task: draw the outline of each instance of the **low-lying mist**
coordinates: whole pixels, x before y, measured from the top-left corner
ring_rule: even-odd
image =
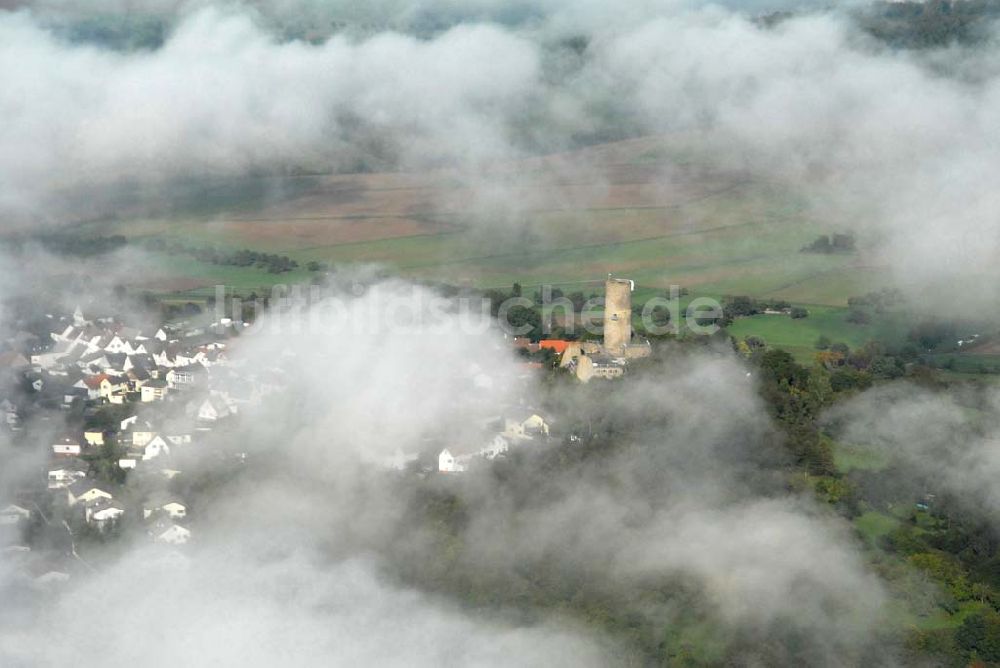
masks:
[[[158,191],[190,177],[344,171],[449,169],[483,195],[471,199],[485,225],[516,221],[517,195],[504,196],[493,169],[500,163],[610,139],[648,135],[695,139],[701,162],[744,170],[755,178],[778,180],[809,199],[811,217],[835,229],[855,231],[873,265],[889,265],[901,288],[945,308],[973,311],[995,297],[997,240],[992,222],[999,81],[995,41],[921,51],[889,50],[836,11],[803,10],[778,21],[756,21],[756,8],[651,1],[622,10],[602,1],[570,6],[560,1],[505,9],[491,2],[466,5],[393,2],[370,7],[374,19],[330,20],[315,40],[290,39],[268,18],[309,10],[310,3],[249,5],[167,4],[157,10],[171,18],[161,44],[149,49],[117,50],[87,40],[71,41],[46,26],[56,2],[0,13],[0,107],[6,110],[0,141],[0,204],[9,221],[28,225],[108,216],[118,200],[98,193],[111,187]],[[570,160],[558,167],[568,175],[589,166]],[[420,30],[404,17],[431,16],[415,22],[435,29]],[[347,5],[339,4],[315,11],[347,12]],[[514,210],[494,215],[497,203]]]
[[[788,484],[789,458],[748,365],[727,346],[674,350],[616,384],[543,383],[529,376],[493,321],[427,306],[441,296],[399,280],[365,281],[367,290],[336,295],[304,312],[270,312],[229,346],[235,389],[249,379],[273,390],[184,461],[184,475],[198,492],[189,550],[163,549],[137,537],[80,568],[58,593],[23,578],[14,551],[0,554],[0,665],[141,664],[637,665],[664,647],[699,645],[701,663],[892,666],[900,647],[885,625],[889,596],[845,520]],[[164,18],[162,37],[134,49],[67,35],[75,7],[55,0],[0,10],[0,234],[169,208],[193,181],[229,183],[249,175],[274,177],[273,200],[285,194],[281,178],[347,172],[440,172],[467,189],[474,225],[489,226],[489,240],[516,234],[521,211],[551,204],[557,193],[522,197],[517,185],[547,155],[556,180],[603,173],[607,165],[574,150],[610,140],[640,138],[692,147],[691,161],[789,187],[807,199],[809,218],[856,234],[866,263],[890,268],[898,285],[922,308],[943,315],[983,314],[998,297],[1000,240],[995,219],[1000,70],[996,40],[918,52],[888,48],[834,10],[809,10],[775,21],[756,20],[760,6],[682,2],[476,3],[156,3],[147,11]],[[893,385],[864,392],[829,415],[842,440],[878,444],[913,476],[994,515],[998,396],[946,397],[925,389]],[[13,293],[47,289],[65,313],[94,290],[110,293],[119,279],[148,271],[141,255],[122,252],[66,270],[61,259],[34,248],[0,265]],[[503,458],[455,475],[434,473],[438,451],[475,446],[503,413],[531,409],[551,419],[553,438],[522,444]],[[0,493],[41,469],[36,450],[0,442]],[[385,467],[387,459],[416,456],[404,472]],[[78,284],[79,273],[101,275],[90,287]],[[658,163],[665,183],[676,166]],[[322,23],[315,33],[288,27]]]
[[[903,384],[872,389],[830,412],[827,418],[830,424],[846,442],[873,446],[889,460],[901,466],[901,475],[924,485],[924,492],[955,497],[966,509],[996,525],[1000,502],[995,482],[1000,466],[1000,394],[993,388],[976,388],[945,391]]]
[[[231,351],[233,368],[260,376],[280,375],[281,390],[241,416],[237,430],[214,435],[211,450],[247,453],[240,475],[221,479],[200,498],[192,548],[181,553],[134,546],[72,579],[62,596],[24,616],[0,635],[4,664],[21,665],[92,659],[105,665],[198,663],[311,665],[320,662],[412,664],[531,665],[632,664],[644,654],[627,632],[606,634],[588,621],[547,603],[575,590],[576,600],[595,610],[611,602],[627,611],[636,632],[651,627],[685,629],[696,619],[711,620],[722,643],[748,663],[779,661],[831,666],[892,655],[878,629],[884,598],[878,579],[868,572],[842,520],[781,485],[785,455],[744,366],[725,350],[684,353],[626,385],[593,385],[551,393],[514,373],[514,356],[491,325],[423,307],[426,290],[392,280],[374,285],[363,295],[344,294],[314,313],[269,315]],[[474,444],[491,418],[518,406],[545,411],[557,432],[552,442],[523,443],[506,459],[453,476],[389,471],[380,462],[397,450],[435,457],[440,447]],[[189,480],[212,474],[217,459],[207,450],[184,465]]]

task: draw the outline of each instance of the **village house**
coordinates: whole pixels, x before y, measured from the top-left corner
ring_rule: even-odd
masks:
[[[186,528],[172,522],[162,520],[158,520],[148,529],[148,534],[153,538],[154,542],[175,545],[181,545],[185,544],[190,540],[191,532]]]
[[[0,510],[0,525],[14,525],[29,519],[31,514],[29,510],[21,506],[14,504],[9,504]]]
[[[57,464],[50,465],[47,473],[48,489],[52,490],[65,488],[77,481],[86,477],[88,466],[82,460],[76,459],[63,459]]]
[[[129,390],[129,380],[126,376],[103,374],[99,387],[99,396],[113,402],[113,397],[123,397]]]
[[[141,461],[147,461],[163,455],[162,454],[170,454],[170,447],[163,437],[157,434],[142,446],[141,457]]]
[[[448,473],[467,471],[469,467],[475,458],[481,458],[487,460],[492,460],[507,453],[510,449],[511,443],[509,439],[499,434],[494,436],[481,445],[468,447],[454,445],[443,449],[438,455],[438,471]]]
[[[516,440],[531,439],[539,435],[543,437],[549,435],[549,426],[541,416],[529,410],[518,409],[504,416],[502,435]]]
[[[68,408],[78,399],[85,399],[87,396],[87,391],[83,389],[73,387],[69,385],[64,385],[59,388],[62,396],[62,408]]]
[[[498,434],[488,441],[486,445],[481,449],[479,454],[486,459],[491,460],[507,453],[510,448],[510,441],[502,435]]]
[[[107,357],[100,351],[84,354],[77,361],[77,366],[84,371],[89,371],[95,374],[107,371],[110,367],[110,363]]]
[[[105,530],[119,520],[125,512],[125,507],[116,500],[100,497],[93,500],[86,502],[85,507],[84,518],[87,523],[101,530]]]
[[[166,348],[162,349],[151,353],[155,363],[159,367],[168,369],[176,367],[176,351]]]
[[[124,352],[130,356],[147,356],[148,352],[144,343],[137,341],[138,342],[126,341],[124,344]]]
[[[120,376],[125,374],[131,367],[128,361],[129,359],[125,353],[107,353],[105,356],[108,362],[108,368],[105,370]]]
[[[116,335],[114,335],[109,337],[105,344],[99,348],[106,352],[114,354],[124,352],[129,353],[129,347],[128,343]]]
[[[109,500],[114,499],[112,495],[100,487],[96,482],[88,480],[80,480],[70,485],[67,489],[67,502],[69,506],[74,506],[80,503],[86,503],[100,498],[104,498]]]
[[[30,361],[31,365],[44,370],[55,368],[60,362],[64,358],[74,349],[76,343],[65,341],[60,341],[47,350],[31,354]]]
[[[577,360],[575,369],[577,377],[583,382],[587,382],[593,378],[611,379],[623,376],[625,372],[625,361],[602,355],[581,355]]]
[[[171,497],[166,497],[161,495],[153,498],[143,504],[143,516],[145,520],[153,515],[159,513],[172,520],[182,519],[187,516],[187,508],[185,504],[178,500]]]
[[[84,439],[88,446],[94,447],[99,446],[103,446],[105,443],[105,436],[103,430],[84,430]]]
[[[165,374],[165,379],[169,388],[186,387],[195,384],[199,371],[204,368],[200,365],[189,365],[184,367],[177,367],[169,369]]]
[[[167,394],[168,390],[168,384],[166,380],[158,379],[153,379],[144,383],[140,389],[142,402],[150,402],[163,400]]]
[[[79,456],[82,452],[82,448],[79,442],[70,438],[65,438],[51,445],[51,450],[53,455],[59,457],[68,457]]]
[[[144,384],[152,379],[151,373],[145,367],[135,365],[132,357],[128,357],[126,365],[128,368],[126,375],[129,381],[130,386],[134,391],[138,391]]]
[[[208,422],[214,422],[229,416],[233,413],[230,407],[219,396],[211,396],[189,406],[195,409],[192,411],[199,421]]]
[[[143,447],[150,441],[157,436],[158,432],[149,421],[143,421],[141,424],[137,422],[137,418],[134,420],[130,417],[129,428],[121,430],[122,440],[124,445],[130,445],[136,447]]]
[[[167,328],[161,328],[150,338],[133,328],[123,326],[112,318],[99,319],[95,322],[84,319],[66,325],[66,318],[60,318],[62,324],[49,334],[52,344],[47,348],[39,346],[32,350],[30,362],[39,370],[63,374],[68,367],[83,372],[83,378],[70,381],[73,389],[64,394],[62,403],[69,405],[78,395],[92,401],[103,399],[114,404],[123,404],[131,400],[150,402],[162,400],[170,389],[194,383],[200,370],[224,361],[225,342],[216,340],[214,334],[207,333],[181,341],[171,339]],[[167,372],[176,366],[180,371],[167,377]],[[41,379],[35,390],[41,392]],[[219,332],[219,336],[226,337],[226,332]]]
[[[107,379],[107,375],[103,373],[96,375],[85,377],[75,383],[74,387],[87,390],[89,400],[95,400],[101,398],[102,394],[101,387],[101,382]]]
[[[99,392],[99,399],[108,403],[120,405],[125,403],[130,400],[130,393],[132,390],[130,379],[124,375],[108,375],[107,378],[102,379]]]
[[[439,472],[450,473],[467,471],[468,463],[473,453],[466,453],[459,455],[453,454],[451,449],[445,448],[438,454],[438,468]]]

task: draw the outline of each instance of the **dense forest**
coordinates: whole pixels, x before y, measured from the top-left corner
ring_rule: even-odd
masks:
[[[1000,662],[1000,539],[980,511],[944,494],[928,495],[934,484],[892,464],[880,470],[842,470],[835,461],[835,443],[821,417],[827,409],[857,395],[860,384],[908,382],[942,388],[927,374],[916,370],[903,382],[857,370],[831,372],[822,366],[803,367],[782,350],[750,350],[745,362],[758,379],[759,393],[780,434],[763,438],[752,433],[731,434],[735,447],[712,453],[729,459],[740,482],[765,495],[780,495],[790,490],[806,491],[835,514],[860,527],[869,514],[908,507],[897,527],[870,543],[860,528],[855,540],[864,546],[872,569],[887,581],[895,601],[919,621],[886,628],[879,641],[901,653],[909,664],[927,660],[959,666],[975,661]],[[456,485],[424,484],[418,487],[410,518],[417,533],[430,532],[437,559],[412,559],[404,546],[413,536],[403,536],[394,550],[403,579],[456,596],[474,608],[499,605],[517,607],[529,618],[539,610],[558,610],[597,625],[624,641],[628,658],[637,665],[781,663],[810,664],[810,649],[792,630],[771,629],[765,638],[715,627],[705,636],[704,616],[712,617],[700,595],[681,581],[644,582],[639,588],[603,583],[603,575],[566,569],[562,559],[542,554],[535,563],[510,564],[507,572],[484,572],[475,555],[470,519],[488,512],[497,500]],[[602,398],[608,387],[571,385],[553,376],[549,404],[560,407],[559,417],[568,427],[561,445],[539,453],[521,453],[493,465],[487,473],[501,498],[515,500],[510,517],[552,504],[552,479],[585,479],[598,471],[614,471],[614,463],[623,453],[642,474],[630,480],[645,481],[641,494],[653,503],[665,493],[661,467],[685,465],[638,445],[647,436],[672,428],[669,415],[623,416],[620,403]],[[618,384],[655,381],[677,364],[677,349],[660,348],[657,356]],[[860,665],[885,659],[874,645],[843,660]],[[852,376],[847,383],[838,374]]]

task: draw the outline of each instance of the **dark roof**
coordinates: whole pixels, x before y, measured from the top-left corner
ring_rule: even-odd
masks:
[[[129,356],[129,359],[134,367],[146,369],[155,367],[157,365],[151,355],[139,353]]]
[[[70,492],[72,492],[74,496],[79,496],[92,489],[97,489],[106,493],[110,493],[107,490],[93,480],[89,479],[83,479],[75,482],[69,487]]]
[[[127,359],[127,355],[124,353],[106,353],[105,355],[110,365],[115,368],[120,369],[124,366],[125,360]]]
[[[87,463],[78,458],[73,457],[58,460],[49,464],[48,471],[65,469],[86,472],[89,467]]]
[[[622,366],[624,365],[609,356],[603,355],[595,355],[590,358],[595,366]]]
[[[101,336],[105,334],[105,330],[91,323],[88,323],[83,330],[83,335],[88,341],[92,340],[97,337]]]
[[[539,411],[536,411],[530,408],[515,407],[504,412],[504,418],[507,419],[522,423],[530,418],[534,415],[540,415]]]
[[[144,503],[143,506],[146,508],[160,508],[165,505],[172,503],[176,503],[186,507],[188,506],[182,499],[164,490],[158,490],[150,495]]]
[[[121,503],[114,499],[109,499],[102,497],[87,502],[87,508],[94,510],[101,510],[110,507],[116,508],[121,510],[125,510],[124,506]]]

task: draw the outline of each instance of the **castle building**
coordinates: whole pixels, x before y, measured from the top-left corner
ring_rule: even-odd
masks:
[[[605,301],[603,317],[603,343],[591,340],[561,342],[562,354],[560,366],[568,369],[582,381],[587,382],[594,377],[607,379],[621,377],[625,372],[625,366],[631,360],[650,356],[652,351],[649,341],[643,338],[633,341],[632,315],[632,294],[634,282],[628,279],[617,279],[609,275],[605,285]]]
[[[632,312],[631,293],[634,285],[631,280],[611,278],[610,274],[605,284],[605,301],[603,321],[603,329],[604,349],[610,356],[623,356],[632,338],[632,326],[631,322]]]

